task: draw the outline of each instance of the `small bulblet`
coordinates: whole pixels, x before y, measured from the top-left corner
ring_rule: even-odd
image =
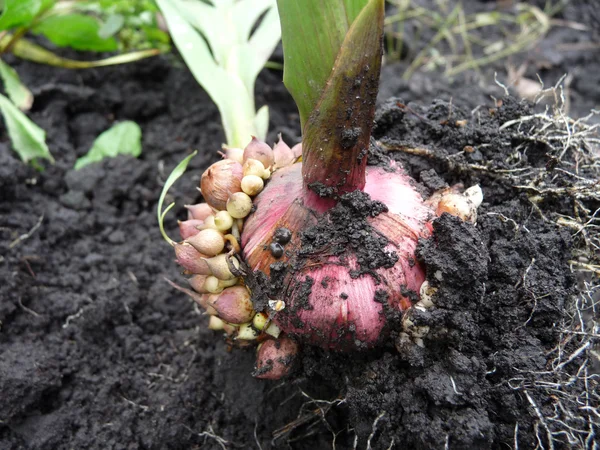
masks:
[[[243,175],[242,165],[238,162],[229,159],[225,159],[212,164],[203,174],[201,180],[201,188],[202,194],[207,204],[218,210],[225,210],[227,201],[232,194],[241,191],[241,182]]]

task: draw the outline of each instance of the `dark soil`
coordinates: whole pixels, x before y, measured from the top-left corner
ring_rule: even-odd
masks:
[[[374,137],[389,148],[426,147],[435,157],[391,151],[427,193],[451,183],[481,184],[485,197],[476,227],[446,215],[434,222],[434,237],[419,244],[419,256],[428,267],[428,280],[437,290],[432,311],[414,311],[410,318],[416,327],[430,327],[422,348],[404,337],[398,328],[385,346],[366,353],[335,353],[305,346],[297,372],[283,383],[252,379],[254,350],[229,348],[219,336],[206,328],[207,321],[184,295],[172,289],[163,278],[181,279],[170,248],[159,236],[155,208],[162,186],[171,169],[196,147],[201,152],[170,194],[179,206],[193,201],[202,170],[215,160],[223,136],[216,107],[188,73],[172,59],[164,57],[122,67],[82,72],[65,71],[19,62],[15,66],[36,97],[31,118],[46,130],[56,163],[41,173],[23,165],[11,150],[4,130],[0,142],[0,449],[152,449],[285,448],[302,449],[353,448],[460,449],[515,448],[536,449],[536,432],[547,449],[546,436],[531,401],[546,415],[554,414],[555,400],[539,390],[527,390],[535,372],[549,370],[550,351],[556,347],[566,307],[578,290],[567,264],[573,248],[570,231],[555,225],[556,215],[573,213],[570,202],[553,197],[534,207],[527,194],[498,175],[469,169],[469,164],[501,166],[519,143],[498,126],[527,112],[528,105],[506,97],[500,107],[486,95],[498,89],[476,88],[465,77],[450,84],[435,74],[416,78],[411,83],[399,81],[392,69],[383,69],[382,96]],[[143,128],[143,155],[138,159],[121,157],[73,171],[74,160],[86,152],[96,136],[116,120],[135,119]],[[290,144],[299,140],[297,112],[281,83],[279,73],[264,71],[257,86],[258,103],[271,106],[271,145],[279,131]],[[549,161],[547,152],[531,147],[524,164],[543,168]],[[583,76],[573,92],[582,99],[588,93]],[[167,223],[171,235],[176,236],[177,223],[172,216]],[[477,116],[470,115],[477,104],[485,105]],[[422,98],[426,107],[408,102]],[[554,183],[569,183],[559,175]],[[598,86],[589,95],[597,100]],[[463,154],[466,145],[477,151]],[[467,126],[455,125],[466,118]]]

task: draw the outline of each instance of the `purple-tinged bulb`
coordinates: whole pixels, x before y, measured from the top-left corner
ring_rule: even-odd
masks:
[[[180,235],[183,240],[187,239],[195,235],[200,231],[197,227],[201,227],[204,223],[204,220],[192,219],[184,221],[178,221]]]
[[[254,374],[255,378],[275,380],[282,378],[290,372],[293,367],[299,348],[298,344],[288,336],[283,335],[276,339],[270,339],[262,343],[257,353],[256,368]]]
[[[274,316],[273,320],[286,333],[325,348],[342,349],[370,347],[378,343],[386,332],[386,312],[407,310],[412,304],[411,297],[417,297],[421,285],[425,278],[424,268],[416,262],[415,253],[418,239],[430,235],[429,221],[435,216],[432,209],[424,203],[422,197],[412,186],[412,180],[402,172],[389,173],[379,167],[367,167],[365,191],[372,199],[386,204],[387,210],[366,219],[374,232],[388,240],[383,251],[397,256],[397,260],[386,267],[376,267],[368,273],[361,272],[355,253],[350,249],[342,255],[327,255],[327,248],[315,249],[315,253],[298,256],[302,246],[301,234],[321,220],[329,220],[325,215],[331,207],[332,199],[318,197],[313,191],[303,189],[301,164],[295,164],[274,173],[270,182],[255,200],[256,211],[246,220],[242,238],[245,259],[251,268],[270,276],[272,263],[278,262],[293,265],[284,277],[282,291],[285,308]],[[276,231],[282,228],[292,231],[292,239],[285,247],[285,252],[278,259],[268,249],[274,239]]]
[[[185,207],[188,211],[188,219],[202,220],[203,222],[206,218],[214,213],[213,209],[206,203],[198,203],[200,204],[185,205]]]
[[[190,244],[185,242],[175,243],[174,248],[176,256],[176,262],[184,268],[189,273],[195,274],[210,275],[210,270],[205,260],[207,256],[199,252]]]
[[[188,281],[191,287],[197,292],[202,294],[206,294],[210,292],[205,288],[207,278],[211,275],[194,275],[188,279]]]
[[[225,289],[219,294],[211,296],[208,303],[217,313],[220,318],[226,322],[233,324],[241,324],[250,322],[255,314],[248,290],[243,286],[233,286]]]
[[[223,146],[224,154],[224,158],[232,160],[240,163],[241,165],[243,162],[243,156],[244,150],[240,148],[231,147]]]
[[[297,158],[292,150],[283,140],[280,133],[279,139],[273,149],[274,157],[274,164],[276,169],[288,166],[294,163]]]
[[[273,150],[269,145],[264,142],[259,140],[253,136],[251,142],[246,146],[244,150],[243,159],[244,163],[249,159],[254,159],[260,161],[264,166],[267,169],[273,166],[274,162],[274,157]]]
[[[194,300],[196,303],[206,310],[207,313],[211,315],[216,315],[216,313],[212,307],[208,304],[209,296],[208,294],[204,294],[198,293],[189,289],[184,288],[166,278],[165,279],[171,286],[177,290],[184,293]]]

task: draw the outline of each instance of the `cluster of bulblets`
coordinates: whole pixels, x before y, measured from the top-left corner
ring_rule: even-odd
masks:
[[[273,148],[254,137],[245,149],[225,148],[224,159],[211,165],[202,175],[200,189],[206,203],[187,205],[188,220],[178,222],[183,241],[174,244],[177,263],[184,268],[193,291],[174,285],[191,296],[209,315],[209,329],[224,331],[232,342],[241,347],[259,341],[256,376],[260,378],[280,378],[288,369],[287,356],[297,352],[296,342],[283,336],[280,329],[271,319],[268,312],[255,312],[251,299],[251,294],[244,282],[244,271],[240,263],[241,251],[240,242],[245,219],[253,210],[253,198],[263,190],[265,182],[275,170],[292,164],[301,157],[301,144],[291,148],[280,139]],[[269,300],[270,313],[275,313],[285,307],[283,300]],[[276,357],[282,351],[286,358]],[[279,247],[271,250],[277,252]],[[285,242],[285,235],[281,239]]]

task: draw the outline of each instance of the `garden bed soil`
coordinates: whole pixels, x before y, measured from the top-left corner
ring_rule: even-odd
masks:
[[[253,379],[254,349],[230,349],[222,338],[206,327],[208,320],[188,298],[171,288],[164,279],[182,280],[169,246],[159,236],[155,208],[163,183],[174,166],[194,149],[201,150],[171,192],[179,218],[186,216],[181,205],[197,201],[196,189],[203,169],[219,158],[216,152],[224,138],[216,108],[184,68],[166,56],[127,66],[82,72],[64,71],[21,62],[15,66],[36,97],[30,117],[46,130],[56,164],[38,172],[20,163],[3,133],[0,149],[0,449],[114,448],[142,449],[295,448],[395,448],[440,449],[535,448],[539,438],[547,447],[546,432],[539,415],[552,415],[559,403],[585,422],[588,417],[567,400],[557,401],[535,387],[536,373],[550,370],[562,329],[569,324],[565,312],[577,294],[577,282],[568,265],[574,243],[571,230],[555,225],[556,214],[572,214],[571,200],[554,196],[532,204],[528,190],[516,189],[509,178],[473,167],[489,165],[500,169],[521,142],[500,125],[532,112],[527,104],[507,96],[495,103],[488,94],[503,97],[500,87],[478,89],[463,78],[451,85],[432,73],[412,82],[399,82],[392,67],[384,70],[371,162],[381,164],[389,154],[401,163],[426,195],[448,184],[481,185],[485,196],[476,227],[447,215],[435,221],[433,238],[420,242],[418,256],[426,264],[428,281],[436,289],[434,309],[411,313],[413,325],[430,328],[422,347],[407,338],[400,322],[384,346],[369,352],[337,353],[305,346],[296,372],[286,380],[273,382]],[[143,155],[138,159],[119,157],[73,171],[74,160],[86,152],[96,136],[116,120],[135,119],[143,128]],[[280,132],[289,144],[299,141],[298,116],[277,72],[264,71],[257,85],[258,103],[271,106],[270,144]],[[549,161],[546,149],[533,145],[523,156],[526,167],[545,168]],[[563,367],[570,374],[582,361],[582,354]],[[586,394],[579,378],[573,385],[573,396]],[[558,173],[553,181],[557,187],[573,181]],[[174,216],[166,222],[172,237],[178,232]],[[423,82],[430,93],[441,92],[437,100],[426,98]],[[564,347],[565,355],[578,344],[574,340]],[[597,389],[597,379],[591,379],[589,389]],[[409,103],[423,97],[424,104]],[[418,147],[432,151],[418,154]]]

